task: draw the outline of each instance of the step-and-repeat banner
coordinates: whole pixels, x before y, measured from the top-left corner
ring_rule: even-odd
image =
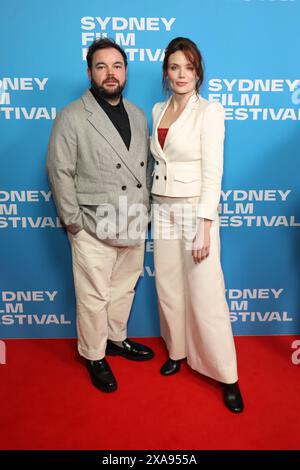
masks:
[[[54,118],[61,108],[81,95],[89,85],[85,58],[88,47],[94,39],[103,36],[114,38],[127,52],[129,64],[129,74],[125,96],[146,111],[151,133],[151,110],[154,103],[164,99],[161,84],[161,73],[164,48],[173,37],[187,36],[198,44],[205,60],[205,82],[200,92],[206,98],[220,101],[226,109],[225,161],[222,196],[220,205],[222,257],[231,320],[235,335],[266,335],[300,333],[300,160],[300,76],[299,41],[300,0],[191,0],[185,3],[168,0],[160,1],[117,0],[110,2],[99,0],[54,0],[50,2],[10,0],[1,3],[0,136],[1,161],[0,172],[0,338],[43,337],[72,337],[76,336],[75,319],[75,304],[70,249],[66,234],[59,222],[45,173],[46,148]],[[129,325],[129,334],[133,336],[159,336],[159,330],[153,261],[153,242],[147,239],[144,273],[139,281]]]

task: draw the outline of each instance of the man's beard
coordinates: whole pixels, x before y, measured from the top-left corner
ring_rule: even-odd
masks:
[[[115,81],[117,85],[117,87],[112,90],[106,89],[102,86],[98,86],[92,78],[91,81],[91,85],[93,89],[97,96],[104,99],[119,99],[125,86],[126,82],[122,85],[116,80]]]

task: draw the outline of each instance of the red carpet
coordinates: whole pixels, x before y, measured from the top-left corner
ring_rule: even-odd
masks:
[[[1,384],[0,397],[0,449],[7,449],[222,449],[300,449],[300,365],[294,365],[291,360],[293,340],[299,338],[288,336],[267,337],[235,337],[239,361],[240,383],[245,402],[245,411],[240,415],[234,415],[224,407],[221,397],[221,389],[210,380],[192,371],[185,365],[180,373],[171,377],[164,377],[159,374],[159,369],[167,354],[160,339],[143,339],[144,343],[154,348],[156,355],[154,360],[144,363],[135,363],[120,357],[110,357],[109,361],[118,380],[119,390],[111,395],[98,392],[91,384],[86,370],[76,353],[75,340],[6,340],[7,357],[5,365],[0,365]]]

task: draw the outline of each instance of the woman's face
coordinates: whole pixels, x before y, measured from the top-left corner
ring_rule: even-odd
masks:
[[[186,58],[185,54],[181,51],[177,51],[170,55],[168,62],[168,68],[166,76],[169,80],[169,84],[171,89],[173,93],[181,94],[185,94],[190,93],[195,90],[195,83],[198,78],[196,74],[195,68],[193,64]]]

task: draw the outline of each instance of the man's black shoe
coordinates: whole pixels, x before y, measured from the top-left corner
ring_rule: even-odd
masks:
[[[105,392],[109,393],[117,390],[117,383],[115,378],[110,367],[105,358],[94,361],[88,360],[86,361],[87,368],[90,374],[91,380],[94,386],[98,389]]]
[[[106,355],[112,355],[110,356],[120,355],[130,360],[139,361],[144,361],[152,359],[154,356],[153,350],[146,346],[132,341],[127,338],[122,342],[122,346],[119,346],[110,340],[107,341]]]

